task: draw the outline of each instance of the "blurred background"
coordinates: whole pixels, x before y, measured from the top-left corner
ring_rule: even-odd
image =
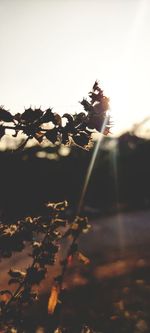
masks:
[[[114,124],[110,135],[99,138],[100,142],[84,195],[80,214],[88,216],[92,228],[89,234],[81,237],[80,248],[90,259],[90,267],[73,266],[66,275],[66,283],[69,293],[65,299],[61,322],[69,327],[71,333],[78,333],[83,323],[88,324],[99,332],[107,333],[114,332],[142,333],[150,331],[150,259],[149,255],[150,209],[150,103],[149,95],[150,57],[149,35],[150,27],[150,2],[146,0],[79,0],[56,0],[31,1],[19,0],[0,0],[0,19],[0,104],[13,113],[23,112],[25,107],[53,107],[59,114],[80,112],[84,110],[79,102],[86,96],[97,78],[104,93],[110,100],[110,110]],[[15,150],[22,143],[23,137],[13,138],[8,134],[0,141],[0,219],[11,224],[18,218],[31,215],[42,215],[45,203],[51,201],[68,200],[69,204],[68,217],[74,216],[78,212],[88,169],[97,144],[95,139],[93,147],[88,151],[75,147],[55,146],[45,143],[40,146],[33,141],[22,151]],[[41,288],[41,303],[30,311],[27,332],[34,332],[37,325],[53,325],[51,319],[47,318],[47,303],[52,277],[52,272]],[[18,254],[1,263],[1,273],[0,287],[6,286],[8,266],[25,268],[30,262],[28,247],[24,253]]]
[[[67,112],[73,113],[81,110],[80,102],[90,89],[97,78],[106,96],[110,97],[111,109],[115,125],[112,133],[117,134],[130,128],[133,124],[141,121],[149,115],[150,102],[149,97],[150,89],[149,85],[150,69],[149,59],[150,55],[149,35],[150,27],[150,0],[76,0],[34,0],[30,1],[22,0],[0,0],[0,7],[1,18],[0,23],[0,41],[1,45],[0,62],[0,103],[15,113],[24,111],[24,107],[53,107],[55,111],[61,114]]]

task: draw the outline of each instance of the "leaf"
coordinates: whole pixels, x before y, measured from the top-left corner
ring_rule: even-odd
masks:
[[[63,128],[61,129],[62,139],[61,140],[62,144],[67,145],[65,144],[69,143],[69,135],[67,130],[65,129],[67,128]]]
[[[86,114],[83,112],[78,113],[80,114],[75,114],[74,118],[75,124],[76,125],[78,125],[84,122],[86,122],[86,118],[87,118]]]
[[[68,207],[68,203],[65,199],[65,201],[56,203],[48,202],[46,205],[46,207],[50,208],[57,211],[63,211]]]
[[[54,122],[55,120],[55,118],[54,113],[53,113],[51,108],[48,108],[44,113],[41,119],[43,123]]]
[[[68,203],[65,199],[64,201],[56,203],[55,205],[55,209],[58,211],[63,211],[68,207]]]
[[[23,130],[23,131],[27,136],[31,136],[34,137],[37,130],[37,127],[35,123],[27,123]]]
[[[53,314],[55,309],[58,302],[58,298],[60,290],[60,287],[57,285],[53,285],[51,289],[51,293],[48,301],[48,314],[52,315]]]
[[[70,121],[66,123],[65,128],[64,126],[62,130],[61,128],[61,132],[64,133],[68,134],[69,136],[70,133],[75,134],[77,134],[77,128],[76,130],[74,122],[70,122]]]
[[[27,270],[27,275],[26,279],[28,283],[33,284],[38,284],[45,278],[46,270],[45,268],[38,269],[38,267],[29,267]]]
[[[1,106],[0,109],[0,121],[8,122],[12,122],[13,121],[13,117],[10,112],[6,110]]]
[[[21,121],[30,122],[32,122],[33,112],[34,112],[32,108],[31,107],[27,109],[25,109],[25,110],[21,115]]]
[[[10,269],[8,273],[12,278],[16,279],[20,279],[21,277],[21,279],[25,277],[26,275],[26,273],[22,271],[14,269]]]
[[[65,227],[67,223],[67,220],[56,218],[55,221],[54,221],[52,226],[51,229],[54,230],[59,227]]]
[[[0,127],[0,140],[5,134],[5,129],[1,124]]]
[[[35,120],[37,120],[43,115],[43,111],[39,108],[35,108],[34,111],[34,116]]]
[[[63,330],[62,332],[61,328],[58,327],[54,332],[55,333],[63,333]]]
[[[73,139],[76,144],[83,147],[84,146],[88,145],[90,139],[88,134],[85,132],[80,132],[79,134],[75,135],[73,135]]]
[[[61,126],[62,124],[61,116],[59,114],[55,113],[54,114],[54,118],[53,123],[57,126]]]
[[[54,144],[57,140],[58,133],[58,129],[56,127],[52,129],[47,131],[45,135],[45,136],[48,140]]]
[[[88,231],[89,230],[91,226],[88,224],[88,220],[87,217],[82,217],[76,216],[76,217],[71,226],[71,228],[76,230],[76,229],[83,233]]]
[[[22,114],[18,113],[14,115],[14,120],[15,120],[19,122],[21,121],[21,115]]]
[[[97,79],[94,84],[92,90],[93,88],[93,91],[97,90],[97,89],[99,85]]]
[[[0,291],[0,295],[10,294],[8,295],[12,296],[12,294],[10,290],[2,290]]]
[[[33,110],[31,107],[27,109],[25,109],[25,111],[21,116],[21,120],[22,120],[28,123],[32,123],[39,119],[43,114],[43,111],[41,109],[37,109]]]
[[[18,283],[22,282],[20,280],[16,278],[13,278],[9,280],[8,283],[9,285]]]
[[[85,99],[83,99],[80,103],[84,108],[84,110],[88,112],[88,113],[92,113],[93,111],[93,106]]]
[[[11,224],[11,225],[5,228],[3,232],[3,235],[8,237],[11,236],[15,235],[17,233],[18,229],[16,225],[15,224]]]
[[[90,260],[85,256],[83,254],[79,252],[78,255],[78,259],[86,265],[90,263]]]
[[[72,115],[71,115],[67,113],[65,113],[62,117],[62,118],[66,118],[67,119],[69,123],[73,123],[73,119]]]
[[[99,86],[98,82],[96,81],[94,84],[93,88],[91,92],[89,92],[89,97],[91,98],[91,102],[92,106],[96,101],[100,101],[99,102],[103,99],[104,95],[103,96],[103,91]]]
[[[25,219],[26,224],[27,223],[31,223],[32,225],[33,221],[33,220],[31,216],[27,216]]]
[[[105,115],[104,113],[100,114],[101,113],[97,114],[99,113],[95,114],[97,113],[93,114],[93,115],[89,117],[89,119],[87,123],[87,127],[91,129],[96,129],[97,131],[101,131],[102,127],[104,123]]]
[[[84,326],[82,329],[81,333],[94,333],[92,329],[91,330],[88,326]]]
[[[34,138],[40,143],[43,141],[43,136],[46,134],[44,134],[40,131],[39,131],[34,134]]]
[[[37,298],[37,294],[36,292],[32,292],[31,289],[30,285],[29,287],[28,285],[26,288],[22,290],[21,294],[19,296],[19,300],[23,303],[27,303],[32,304],[34,300],[38,299]]]

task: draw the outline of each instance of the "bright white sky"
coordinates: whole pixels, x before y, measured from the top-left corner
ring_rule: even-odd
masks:
[[[53,107],[56,112],[62,113],[80,110],[79,100],[86,97],[96,78],[99,82],[106,95],[110,97],[112,113],[115,120],[114,132],[122,131],[150,114],[150,4],[150,0],[0,0],[0,103],[14,112],[23,112],[24,106]]]

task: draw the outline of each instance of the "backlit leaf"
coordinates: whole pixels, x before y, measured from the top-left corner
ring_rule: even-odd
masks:
[[[83,254],[79,252],[78,255],[78,259],[86,265],[90,263],[90,260],[85,256]]]
[[[52,287],[50,296],[48,302],[48,314],[52,315],[53,314],[55,309],[58,302],[59,290],[60,292],[59,288],[60,289],[58,285],[53,285]]]

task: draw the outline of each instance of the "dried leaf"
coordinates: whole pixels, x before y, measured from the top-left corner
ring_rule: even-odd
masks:
[[[55,309],[58,302],[58,298],[60,289],[58,285],[53,285],[52,287],[50,296],[48,302],[48,314],[52,315],[53,314]]]
[[[54,118],[53,123],[57,126],[61,126],[62,124],[61,116],[59,114],[55,113],[54,114]]]

